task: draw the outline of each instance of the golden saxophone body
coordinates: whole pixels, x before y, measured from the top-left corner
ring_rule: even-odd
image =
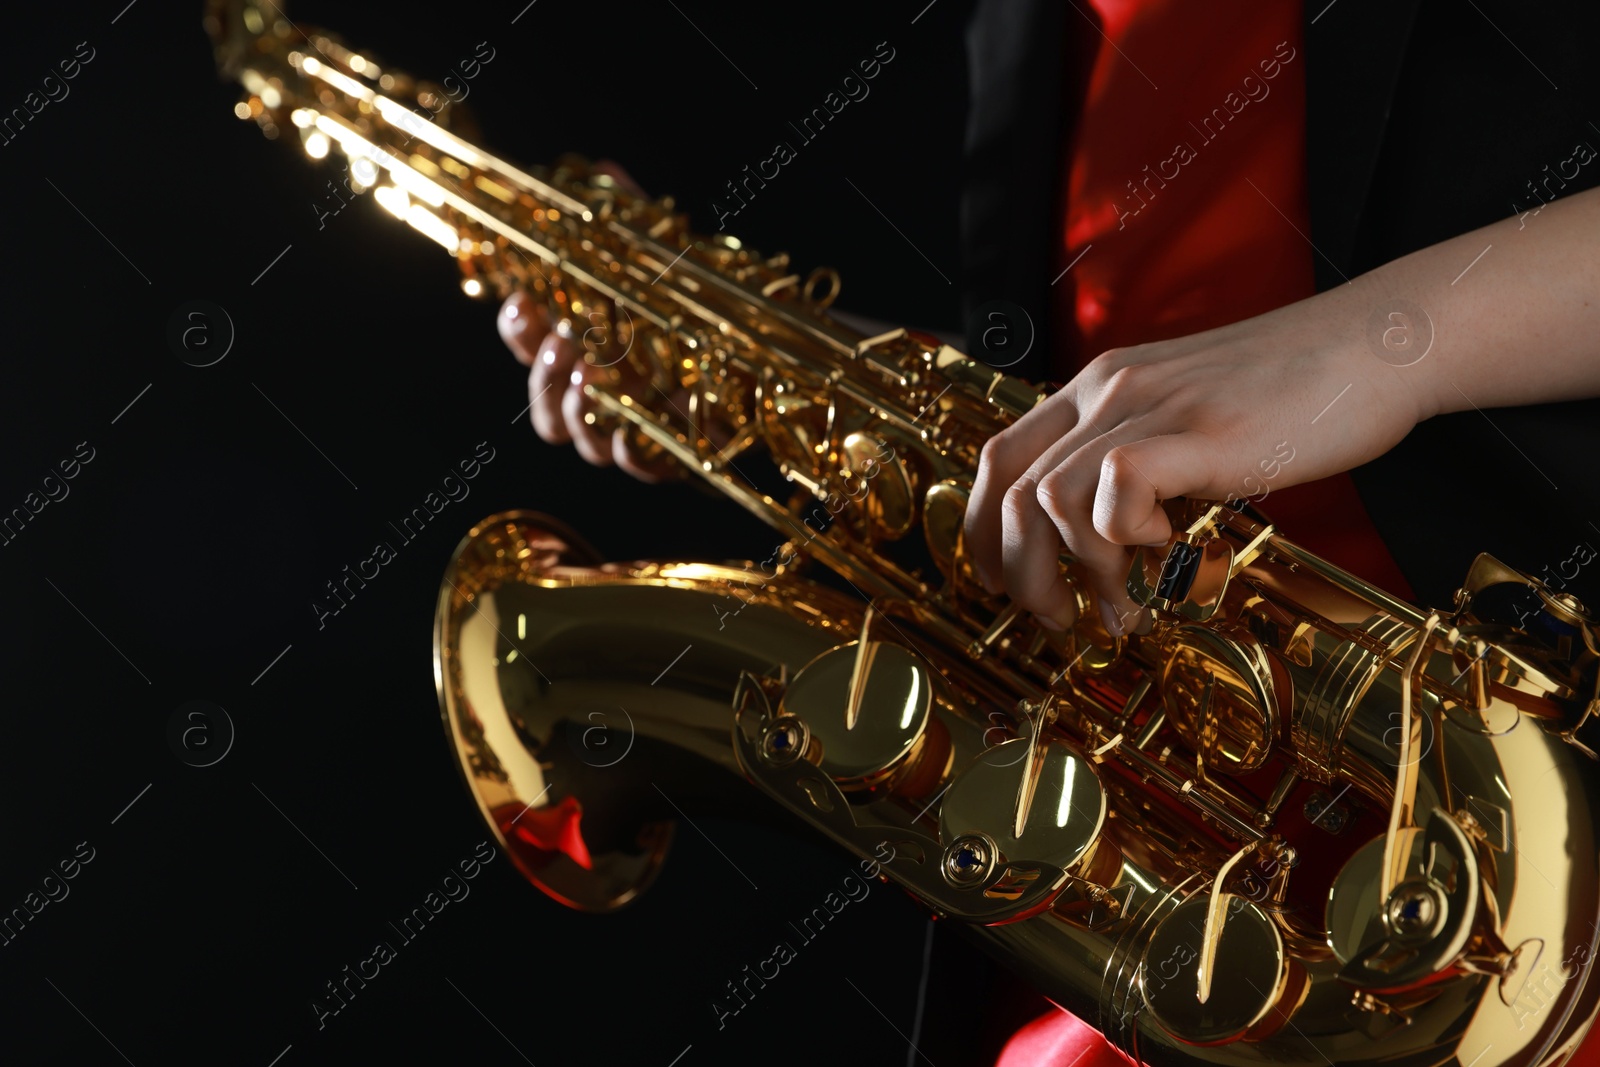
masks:
[[[597,412],[773,526],[774,552],[762,563],[603,562],[560,522],[524,511],[487,517],[466,535],[440,588],[434,668],[447,728],[477,802],[520,871],[555,900],[592,912],[621,907],[646,888],[665,860],[683,792],[713,777],[758,791],[972,934],[1046,994],[1147,1064],[1557,1065],[1568,1061],[1600,1008],[1590,965],[1600,936],[1600,765],[1586,742],[1595,710],[1600,628],[1581,603],[1487,556],[1479,556],[1447,610],[1420,611],[1289,543],[1260,513],[1199,501],[1168,501],[1176,532],[1166,549],[1137,549],[1128,590],[1156,619],[1148,635],[1110,636],[1081,581],[1077,624],[1052,633],[974,583],[961,547],[961,521],[983,442],[1039,401],[1039,392],[914,331],[864,337],[828,315],[838,277],[692,231],[670,200],[636,198],[580,161],[524,171],[449,132],[447,97],[267,8],[216,3],[208,17],[223,69],[247,89],[239,116],[349,159],[353,186],[457,256],[469,296],[503,295],[522,285],[575,327],[593,364],[633,370],[644,387],[591,386]],[[764,452],[789,486],[780,500],[747,482],[739,465]]]

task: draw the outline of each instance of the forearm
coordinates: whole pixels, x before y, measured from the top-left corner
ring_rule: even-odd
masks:
[[[1450,239],[1394,261],[1324,295],[1344,303],[1354,322],[1364,327],[1362,339],[1416,397],[1421,417],[1454,411],[1538,403],[1600,395],[1600,188],[1555,201],[1539,209]]]

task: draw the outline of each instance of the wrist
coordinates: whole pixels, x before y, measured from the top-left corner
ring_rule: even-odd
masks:
[[[1443,379],[1439,345],[1439,327],[1442,298],[1406,276],[1402,259],[1356,278],[1345,290],[1347,319],[1356,331],[1357,360],[1365,359],[1368,375],[1380,395],[1409,415],[1413,426],[1450,409],[1441,390],[1449,391],[1449,383]]]

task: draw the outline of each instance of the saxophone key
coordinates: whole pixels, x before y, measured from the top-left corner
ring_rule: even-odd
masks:
[[[933,713],[938,682],[920,657],[897,643],[877,640],[865,632],[861,638],[825,651],[798,671],[781,699],[776,724],[782,724],[790,744],[777,758],[791,763],[797,751],[833,779],[843,792],[865,800],[923,777],[915,772],[925,764],[943,769],[950,746],[946,729]]]
[[[1188,1045],[1211,1046],[1246,1040],[1260,1040],[1281,1028],[1307,991],[1304,975],[1286,950],[1283,937],[1269,915],[1254,902],[1240,895],[1226,894],[1222,906],[1224,921],[1215,936],[1215,973],[1227,979],[1212,986],[1202,1001],[1199,962],[1203,951],[1212,894],[1204,891],[1188,898],[1158,922],[1140,961],[1137,982],[1149,1015],[1158,1026],[1173,1038]]]
[[[1049,868],[1071,875],[1089,864],[1101,839],[1108,806],[1107,794],[1092,761],[1060,737],[1047,737],[1036,728],[1030,735],[1001,743],[976,756],[955,778],[944,797],[939,813],[940,839],[947,843],[945,872],[952,885],[970,885],[974,867],[962,864],[963,849],[971,849],[987,879],[986,892],[990,896],[1008,894],[1016,889],[1006,879],[1023,879]]]

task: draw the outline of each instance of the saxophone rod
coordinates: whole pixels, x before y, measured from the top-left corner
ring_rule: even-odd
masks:
[[[792,526],[793,519],[788,509],[767,495],[740,485],[724,472],[703,462],[679,436],[657,422],[649,411],[628,397],[617,397],[594,385],[585,385],[585,394],[603,409],[628,421],[687,468],[698,472],[710,483],[754,515],[781,533],[786,533],[785,526]],[[922,585],[894,567],[886,577],[864,567],[841,546],[836,544],[828,531],[815,534],[806,546],[837,572],[874,592],[872,600],[878,596],[907,597],[922,589]]]
[[[1380,608],[1416,629],[1420,629],[1427,623],[1427,616],[1411,605],[1383,591],[1274,533],[1268,540],[1275,551],[1332,583]],[[1455,642],[1452,638],[1448,642],[1453,647]]]
[[[479,169],[489,171],[588,222],[593,220],[592,210],[555,187],[468,142],[427,119],[421,119],[398,102],[375,91],[312,56],[302,56],[298,72],[320,80],[370,106],[390,129],[401,129]],[[835,327],[795,315],[789,308],[690,259],[674,256],[668,247],[647,233],[614,218],[606,220],[607,226],[633,246],[653,254],[663,265],[681,263],[700,283],[758,307],[764,313],[846,357],[853,357],[857,348],[847,334]],[[455,209],[562,270],[581,275],[587,283],[642,314],[654,317],[650,309],[588,274],[548,248],[412,169],[386,149],[373,145],[338,119],[339,131],[322,125],[334,116],[319,114],[318,127],[334,139],[360,141],[370,154],[381,153],[386,159],[378,160],[394,173],[396,164],[417,178],[435,187]],[[670,329],[669,322],[657,321],[655,325]]]

